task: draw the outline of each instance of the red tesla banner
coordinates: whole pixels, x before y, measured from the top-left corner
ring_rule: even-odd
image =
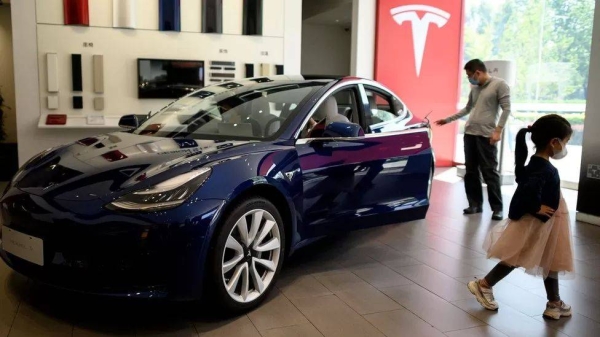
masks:
[[[375,78],[399,95],[415,115],[421,118],[431,112],[429,118],[433,121],[455,113],[459,99],[460,79],[462,72],[462,54],[463,8],[464,0],[378,0],[377,24]],[[433,141],[438,166],[449,166],[453,164],[455,143],[457,128],[455,124],[441,128],[435,127]]]

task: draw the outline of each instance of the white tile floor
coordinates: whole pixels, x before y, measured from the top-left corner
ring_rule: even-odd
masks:
[[[465,202],[462,181],[454,178],[451,172],[439,175],[434,185],[431,210],[425,220],[366,230],[324,240],[301,251],[289,261],[275,290],[261,307],[247,315],[226,319],[214,317],[209,308],[200,304],[157,302],[125,302],[66,293],[34,284],[0,263],[0,336],[260,336],[267,337],[358,336],[457,337],[480,336],[600,336],[600,228],[580,223],[573,224],[577,265],[577,279],[560,282],[563,299],[573,305],[575,316],[556,322],[544,321],[541,317],[545,304],[545,294],[542,281],[518,271],[496,286],[496,296],[502,308],[496,313],[483,310],[467,291],[465,283],[477,276],[483,276],[496,263],[485,259],[481,246],[487,232],[493,224],[488,208],[483,215],[468,217],[461,215]],[[570,208],[575,208],[576,192],[564,190]],[[508,204],[514,187],[505,187],[503,193]]]

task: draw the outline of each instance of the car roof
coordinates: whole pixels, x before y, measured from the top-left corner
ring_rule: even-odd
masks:
[[[214,94],[228,93],[234,95],[255,90],[262,90],[283,85],[304,84],[309,84],[309,83],[326,85],[334,82],[338,82],[361,79],[356,77],[342,77],[334,76],[312,75],[299,76],[278,75],[272,76],[258,77],[224,82],[207,86],[191,94],[191,96],[201,96],[203,95],[210,96]]]

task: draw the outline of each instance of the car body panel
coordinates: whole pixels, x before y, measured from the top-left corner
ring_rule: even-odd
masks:
[[[385,88],[375,82],[352,77],[324,83],[298,105],[275,137],[261,139],[208,139],[174,138],[125,132],[116,132],[88,138],[44,152],[21,168],[0,200],[4,226],[44,240],[44,256],[49,266],[38,268],[0,249],[0,256],[14,269],[37,280],[68,289],[114,296],[197,298],[201,296],[208,258],[218,226],[241,199],[266,188],[290,217],[286,227],[289,253],[323,236],[337,232],[423,218],[429,206],[429,189],[432,177],[433,155],[428,127],[407,111],[362,137],[300,139],[299,134],[319,105],[331,94],[344,87],[352,86],[359,90],[360,113],[367,111],[363,85],[374,86],[386,92]],[[108,204],[119,198],[197,169],[211,167],[210,177],[181,205],[168,211],[134,212],[109,208]],[[246,84],[252,88],[267,88],[271,85],[287,85],[304,82],[287,80]],[[233,94],[222,86],[202,90],[202,97]],[[243,92],[246,81],[233,88],[232,92]]]

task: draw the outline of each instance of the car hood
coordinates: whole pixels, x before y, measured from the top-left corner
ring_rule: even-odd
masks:
[[[116,132],[86,139],[58,148],[26,165],[17,174],[14,180],[15,187],[32,194],[62,200],[75,200],[82,201],[100,198],[108,201],[114,199],[116,195],[125,190],[141,188],[158,179],[163,172],[178,169],[184,172],[193,167],[231,156],[241,146],[261,143],[246,141],[221,141],[165,138],[137,135],[124,132]]]

